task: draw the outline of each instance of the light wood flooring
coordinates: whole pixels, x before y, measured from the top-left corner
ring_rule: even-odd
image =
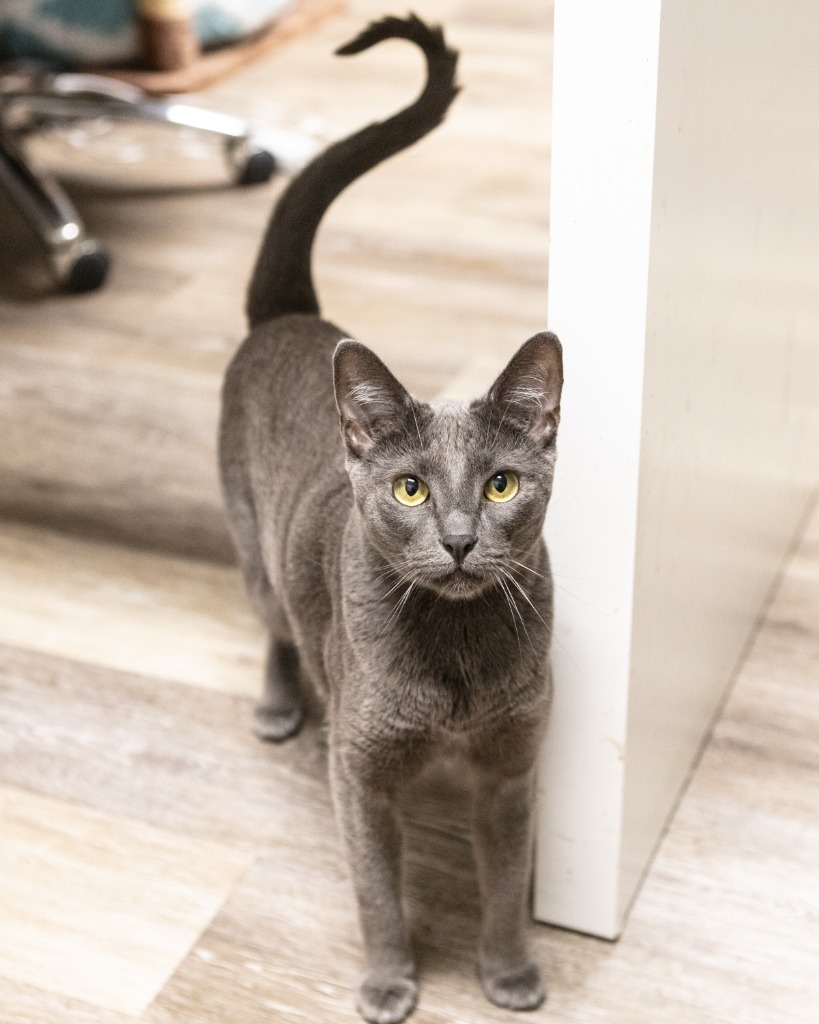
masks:
[[[96,296],[51,297],[22,227],[0,212],[9,241],[0,250],[0,835],[0,1024],[227,1024],[352,1022],[360,952],[353,902],[330,806],[321,729],[315,722],[283,747],[261,744],[249,730],[261,669],[262,641],[231,562],[216,486],[213,443],[219,375],[242,333],[242,293],[259,234],[279,184],[256,190],[91,186],[86,178],[72,190],[83,214],[116,259],[110,285]],[[813,1024],[819,1010],[819,514],[813,512],[618,944],[531,924],[532,942],[549,978],[549,1002],[527,1020],[577,1024]],[[463,56],[463,93],[441,131],[355,186],[334,208],[319,241],[318,277],[327,313],[379,350],[418,393],[473,393],[482,388],[515,345],[545,322],[551,5],[544,2],[428,1],[413,6],[445,21]],[[482,999],[472,958],[478,926],[477,888],[466,826],[466,797],[457,780],[430,775],[407,798],[407,895],[422,984],[417,1024],[474,1024],[514,1019]],[[351,0],[347,12],[209,93],[213,106],[292,125],[316,113],[334,136],[395,107],[416,88],[420,62],[397,43],[350,61],[333,60],[331,51],[384,6],[374,0]],[[190,175],[213,173],[203,161]]]

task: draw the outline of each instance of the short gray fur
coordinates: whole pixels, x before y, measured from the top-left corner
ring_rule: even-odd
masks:
[[[302,724],[307,684],[327,708],[331,785],[358,902],[367,966],[356,1004],[368,1022],[402,1021],[417,1003],[415,970],[400,898],[401,844],[396,798],[403,785],[435,755],[455,750],[474,777],[474,840],[484,912],[478,959],[484,993],[499,1006],[531,1010],[545,998],[539,971],[526,952],[524,937],[530,870],[535,762],[550,703],[549,653],[552,613],[552,583],[542,529],[552,485],[562,376],[561,348],[556,336],[542,332],[525,343],[485,396],[469,403],[424,404],[413,399],[374,353],[320,317],[310,271],[310,252],[322,213],[346,184],[439,124],[455,94],[456,53],[446,48],[442,34],[412,16],[375,23],[339,53],[355,53],[385,38],[405,37],[423,48],[428,64],[428,82],[418,101],[385,122],[371,126],[328,149],[289,186],[272,217],[250,288],[248,307],[252,330],[229,367],[224,387],[220,445],[222,479],[229,519],[251,600],[270,633],[264,697],[256,715],[256,731],[263,739],[284,740]],[[485,482],[500,471],[518,474],[520,491],[508,502],[493,502],[484,497]],[[427,482],[430,498],[410,508],[393,497],[393,481],[408,475]]]

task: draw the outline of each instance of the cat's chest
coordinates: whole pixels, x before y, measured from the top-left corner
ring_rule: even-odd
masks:
[[[546,666],[531,657],[522,657],[517,649],[507,649],[487,635],[468,649],[448,644],[432,651],[429,644],[409,658],[401,656],[390,658],[385,682],[390,694],[391,711],[404,727],[424,733],[434,733],[456,748],[467,733],[513,717],[524,707],[541,698],[545,688]]]
[[[380,605],[376,601],[347,606],[346,633],[354,657],[346,667],[344,689],[351,688],[361,706],[374,710],[374,721],[391,721],[399,730],[424,735],[458,736],[513,716],[544,697],[548,672],[548,632],[544,621],[532,615],[524,643],[492,604],[491,593],[485,599],[460,606],[449,606],[431,596],[409,605],[384,628],[379,619]]]

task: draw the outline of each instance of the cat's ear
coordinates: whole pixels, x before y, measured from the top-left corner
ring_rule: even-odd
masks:
[[[413,399],[380,359],[369,348],[358,342],[346,338],[337,345],[333,359],[335,394],[344,440],[351,453],[360,456],[366,454],[385,437],[404,428],[413,411]]]
[[[503,420],[513,423],[525,431],[538,443],[547,444],[555,439],[560,416],[560,402],[563,380],[561,343],[553,333],[544,332],[535,335],[523,344],[491,387],[486,400],[497,407]]]

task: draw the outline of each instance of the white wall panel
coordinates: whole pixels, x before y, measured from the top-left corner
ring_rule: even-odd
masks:
[[[566,380],[557,487],[546,530],[558,583],[555,656],[556,700],[543,762],[536,874],[536,915],[543,920],[613,938],[704,738],[819,474],[819,118],[819,5],[715,0],[646,0],[615,6],[598,0],[557,0],[555,27],[550,325],[564,341]]]

